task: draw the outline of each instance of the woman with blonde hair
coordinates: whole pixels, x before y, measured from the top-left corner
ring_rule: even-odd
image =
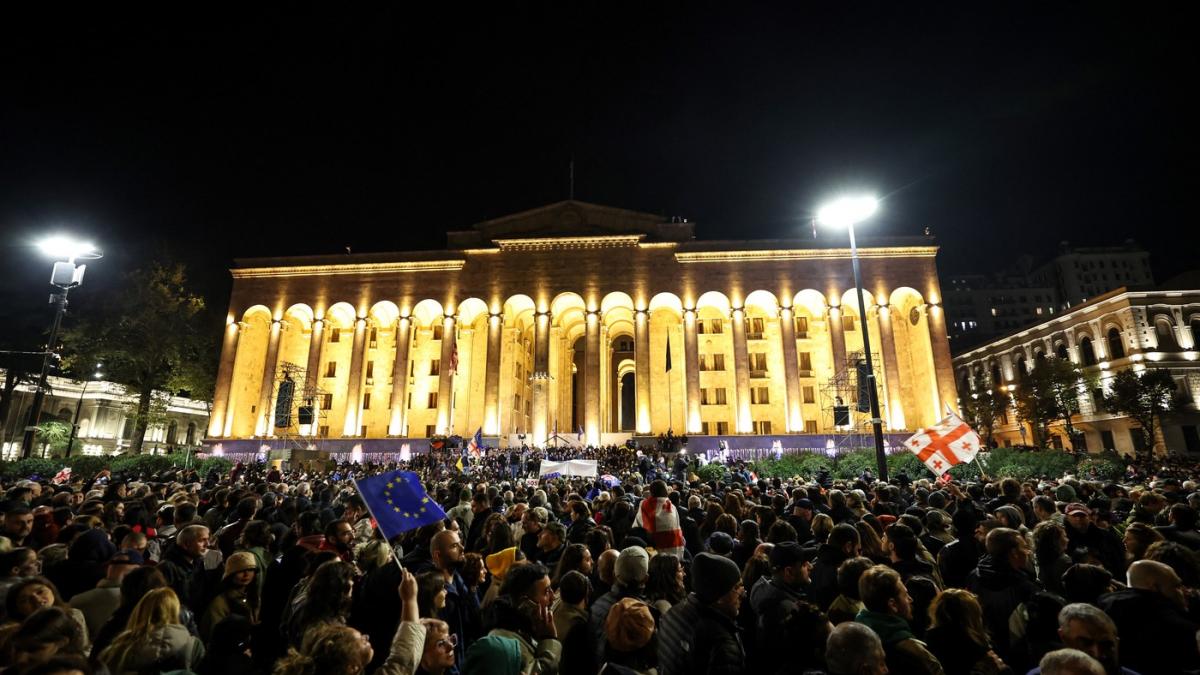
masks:
[[[191,636],[186,628],[179,623],[180,605],[177,595],[170,587],[150,590],[136,605],[125,628],[99,656],[99,660],[115,675],[141,672],[154,669],[167,670],[192,669],[199,664],[205,653],[204,647],[198,638]]]
[[[974,594],[966,590],[951,588],[942,592],[934,599],[929,608],[930,624],[925,640],[929,649],[942,665],[946,673],[966,673],[989,675],[1010,671],[992,649],[983,621],[982,608]]]

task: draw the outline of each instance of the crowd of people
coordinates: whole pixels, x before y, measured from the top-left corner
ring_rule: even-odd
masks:
[[[487,453],[462,464],[454,454],[418,456],[408,465],[343,465],[311,470],[240,464],[227,474],[181,470],[158,474],[18,480],[3,487],[0,541],[0,668],[19,675],[193,673],[226,675],[607,674],[699,675],[752,673],[901,674],[1174,674],[1200,671],[1200,495],[1194,462],[1131,463],[1125,479],[1113,482],[1066,476],[962,482],[942,479],[836,480],[827,475],[762,480],[736,462],[723,480],[701,481],[683,457],[610,447]],[[415,469],[447,517],[385,541],[352,480],[398,469]],[[601,476],[537,478],[540,459],[596,459]]]

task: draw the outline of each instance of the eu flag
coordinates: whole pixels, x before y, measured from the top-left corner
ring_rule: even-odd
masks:
[[[413,529],[445,519],[446,515],[440,506],[429,497],[423,487],[417,473],[397,470],[392,472],[354,481],[356,486],[381,532],[388,539]]]

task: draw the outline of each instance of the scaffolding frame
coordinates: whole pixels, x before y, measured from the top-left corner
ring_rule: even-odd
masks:
[[[290,461],[294,450],[320,450],[320,443],[322,439],[317,432],[322,426],[327,426],[329,411],[322,408],[320,399],[331,392],[317,386],[318,378],[307,378],[307,369],[296,364],[284,361],[277,368],[273,384],[272,406],[268,412],[268,428],[270,432],[267,437],[281,442],[280,447],[271,450],[280,453],[271,459],[281,459],[286,462]],[[287,415],[288,426],[276,426],[276,410],[279,399],[280,384],[288,380],[297,383]],[[299,408],[303,406],[311,406],[313,414],[313,422],[309,426],[311,431],[310,435],[303,435],[299,421]]]
[[[870,447],[874,447],[874,439],[870,411],[859,411],[857,403],[859,388],[857,365],[865,360],[864,351],[847,352],[845,363],[835,365],[834,375],[820,385],[820,408],[824,420],[830,420],[831,433],[835,438],[835,449],[839,451]],[[832,424],[835,418],[835,408],[840,404],[848,407],[850,424],[842,426],[836,426]],[[877,400],[879,400],[883,419],[889,419],[881,381],[877,374],[875,379]],[[873,363],[882,363],[879,354],[872,350],[871,356]]]

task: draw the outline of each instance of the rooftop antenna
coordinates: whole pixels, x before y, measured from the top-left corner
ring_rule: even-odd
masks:
[[[574,201],[574,186],[575,182],[574,173],[574,164],[573,155],[572,155],[569,162],[569,199]]]

